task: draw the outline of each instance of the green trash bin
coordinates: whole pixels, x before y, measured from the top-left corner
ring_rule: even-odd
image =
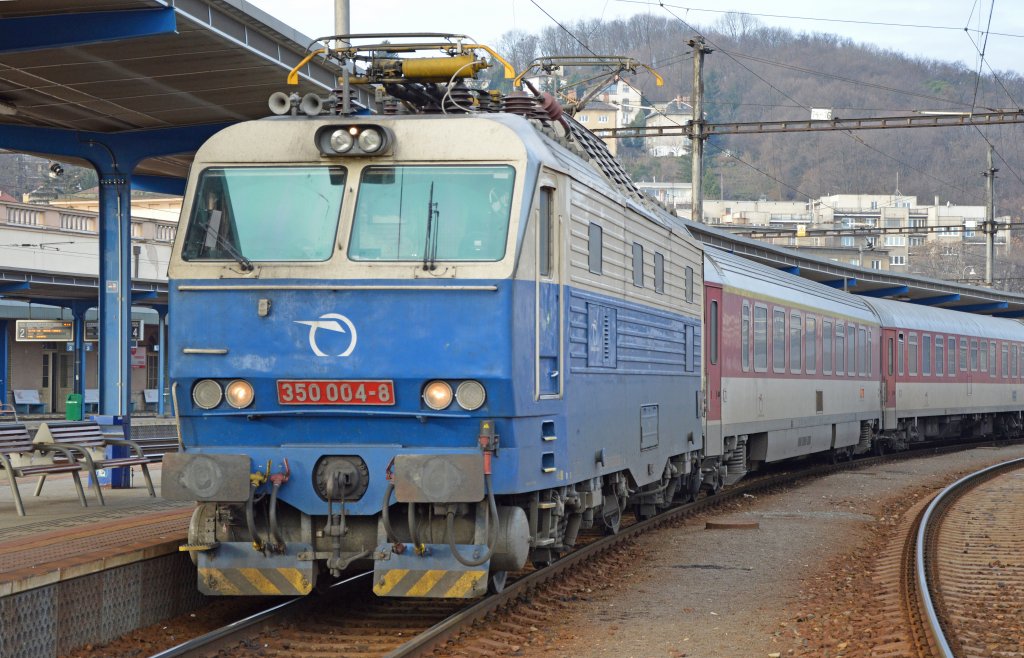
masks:
[[[72,393],[67,396],[65,408],[65,420],[78,421],[83,420],[84,416],[83,412],[84,410],[83,395]]]

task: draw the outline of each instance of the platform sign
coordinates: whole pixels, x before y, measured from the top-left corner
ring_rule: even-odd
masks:
[[[74,321],[60,320],[24,320],[18,319],[16,323],[16,342],[57,342],[72,341],[74,337]]]
[[[93,342],[97,342],[99,338],[99,325],[97,321],[86,321],[84,336],[85,341]],[[131,340],[143,340],[143,330],[144,326],[142,320],[131,320]]]

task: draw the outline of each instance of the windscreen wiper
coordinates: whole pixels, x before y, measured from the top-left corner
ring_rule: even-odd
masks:
[[[433,201],[434,186],[432,182],[428,202],[428,211],[426,229],[426,239],[424,248],[423,269],[430,271],[434,270],[436,257],[439,216],[438,204]]]
[[[239,265],[243,272],[251,272],[254,268],[252,262],[245,256],[229,241],[222,236],[219,231],[221,215],[221,210],[214,210],[210,212],[210,219],[206,227],[206,243],[209,247],[212,237],[212,242],[226,251]]]

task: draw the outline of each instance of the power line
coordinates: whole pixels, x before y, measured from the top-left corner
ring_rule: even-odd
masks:
[[[931,29],[945,31],[960,31],[971,32],[968,28],[949,26],[860,20],[827,18],[750,12],[744,11],[707,9],[677,5],[673,5],[660,2],[658,6],[679,9],[687,11],[721,14],[742,14],[764,18],[775,18],[806,21],[879,26],[884,27],[924,29]],[[1024,34],[989,32],[990,35],[1018,38],[1024,38]],[[643,0],[616,0],[624,4],[641,4],[649,7],[651,3]],[[980,33],[980,29],[972,31]]]

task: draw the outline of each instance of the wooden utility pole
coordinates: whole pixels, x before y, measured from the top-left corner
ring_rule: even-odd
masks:
[[[993,284],[994,238],[998,228],[994,216],[994,183],[995,175],[998,170],[993,165],[993,147],[990,143],[987,154],[987,169],[982,175],[986,177],[986,191],[987,195],[986,206],[986,219],[982,228],[986,241],[986,259],[984,284],[991,288]]]
[[[703,118],[703,64],[704,54],[712,52],[705,44],[703,37],[698,36],[687,42],[693,51],[693,73],[692,100],[693,116],[690,125],[691,153],[691,164],[692,206],[691,217],[693,221],[703,222],[703,149],[705,136],[703,132],[704,123]]]

